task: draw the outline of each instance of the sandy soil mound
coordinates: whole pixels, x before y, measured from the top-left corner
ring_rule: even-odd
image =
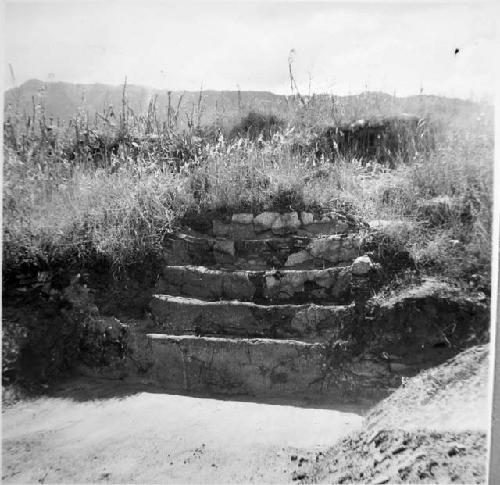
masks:
[[[486,433],[478,432],[464,432],[460,433],[417,431],[411,432],[400,430],[382,430],[371,435],[365,432],[355,434],[349,438],[343,440],[330,450],[323,461],[320,460],[316,473],[312,475],[312,481],[323,483],[365,483],[374,484],[399,483],[484,483],[486,470]]]
[[[486,475],[487,433],[490,419],[488,405],[488,346],[478,346],[467,350],[439,367],[426,371],[411,379],[392,395],[377,405],[365,418],[364,429],[340,441],[324,455],[316,455],[317,464],[307,473],[300,477],[303,482],[330,483],[484,483]]]
[[[489,371],[488,354],[488,345],[473,347],[461,353],[440,366],[424,371],[408,381],[405,386],[400,388],[370,411],[364,422],[368,429],[398,428],[408,430],[421,428],[450,431],[475,430],[488,431],[490,423],[490,415],[488,411],[488,375]]]

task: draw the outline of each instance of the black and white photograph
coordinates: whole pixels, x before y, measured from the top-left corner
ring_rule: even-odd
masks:
[[[495,94],[498,66],[499,5],[495,1],[116,0],[6,0],[1,4],[2,98],[2,365],[1,482],[7,484],[499,484],[500,441],[492,443],[493,404],[495,351],[498,274],[498,203],[495,199]]]

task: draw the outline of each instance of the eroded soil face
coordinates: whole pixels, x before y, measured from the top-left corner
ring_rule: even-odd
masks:
[[[306,483],[370,483],[374,484],[395,483],[485,483],[487,460],[487,434],[490,426],[488,345],[471,347],[440,366],[421,373],[378,404],[366,416],[361,430],[337,443],[306,470],[302,478]]]
[[[4,408],[2,429],[3,443],[3,459],[2,480],[7,483],[289,483],[301,476],[301,471],[316,458],[317,454],[336,441],[359,429],[367,407],[355,406],[336,408],[301,407],[276,400],[264,404],[239,400],[223,400],[156,393],[136,387],[126,388],[123,383],[84,379],[62,387],[51,396],[20,402]]]

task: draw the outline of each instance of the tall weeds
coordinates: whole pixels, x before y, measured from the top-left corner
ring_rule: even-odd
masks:
[[[168,123],[161,123],[155,111],[156,101],[151,101],[145,118],[128,111],[125,100],[120,121],[114,124],[108,112],[96,117],[97,125],[91,128],[83,115],[75,118],[70,128],[50,125],[45,119],[35,127],[11,116],[5,130],[3,204],[3,255],[5,268],[16,268],[25,263],[76,260],[87,262],[103,257],[120,266],[161,252],[164,235],[176,229],[186,213],[195,213],[276,210],[332,209],[343,204],[365,220],[400,220],[403,224],[385,226],[411,251],[422,270],[466,279],[478,271],[487,279],[489,272],[492,194],[493,142],[491,120],[481,118],[438,132],[435,146],[414,155],[406,164],[395,158],[393,170],[372,161],[354,159],[347,154],[330,161],[317,157],[308,143],[320,130],[326,115],[339,118],[337,107],[306,96],[284,126],[279,124],[265,138],[242,135],[227,139],[220,130],[198,127],[203,107],[201,94],[189,131],[181,132],[172,128],[178,113],[170,106]],[[434,228],[418,218],[421,201],[439,196],[448,196],[471,208],[471,219],[466,222],[456,218]]]

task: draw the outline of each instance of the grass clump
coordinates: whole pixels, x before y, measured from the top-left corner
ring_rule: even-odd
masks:
[[[57,178],[47,169],[22,160],[14,152],[5,153],[4,171],[3,214],[4,225],[3,238],[3,256],[6,267],[18,267],[24,263],[41,262],[49,264],[66,259],[84,261],[103,256],[118,266],[139,260],[147,255],[160,249],[165,234],[173,229],[174,222],[189,204],[190,191],[183,189],[183,180],[171,173],[158,171],[142,173],[139,167],[126,166],[113,173],[101,169],[93,170],[77,167]]]

